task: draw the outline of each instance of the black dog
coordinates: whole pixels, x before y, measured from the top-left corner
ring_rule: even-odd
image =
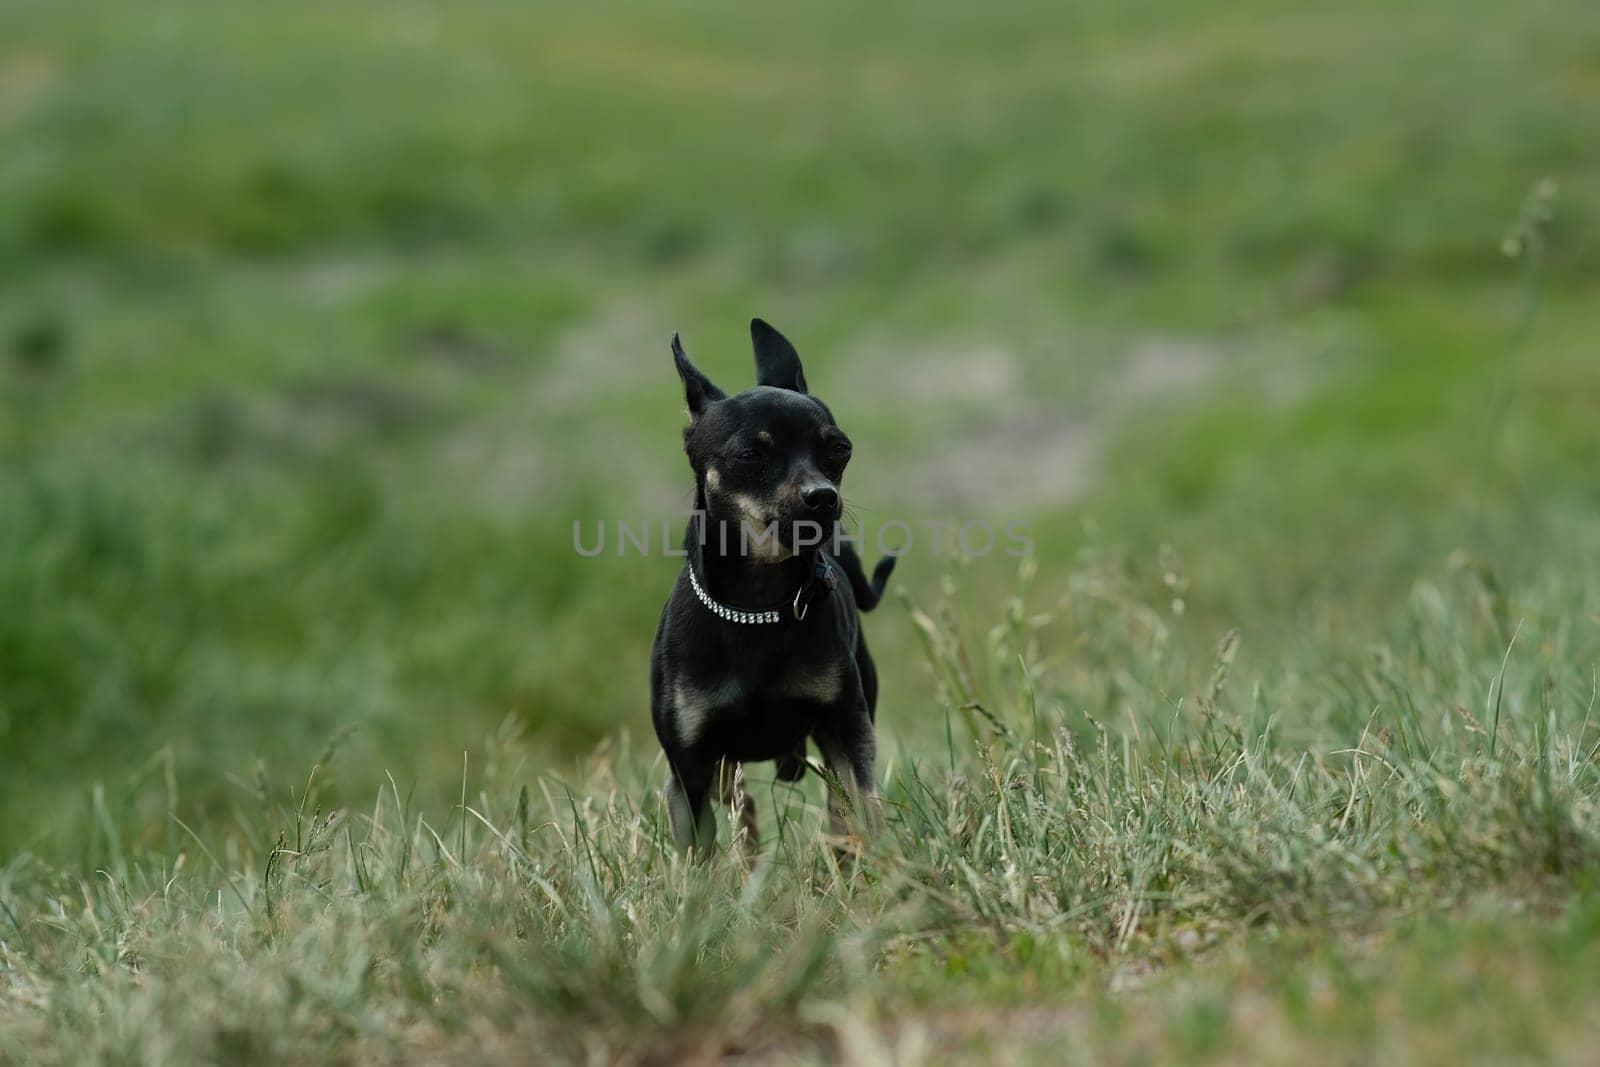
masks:
[[[760,318],[750,323],[759,384],[729,398],[689,362],[675,334],[671,345],[685,390],[691,423],[684,432],[685,449],[696,479],[695,513],[685,534],[686,563],[663,609],[651,659],[652,720],[672,770],[665,791],[672,830],[679,847],[708,849],[717,834],[709,796],[730,799],[737,764],[774,759],[779,779],[793,781],[804,775],[807,738],[815,740],[830,775],[830,823],[835,835],[847,831],[847,804],[858,807],[875,829],[880,819],[874,781],[877,676],[857,616],[877,604],[895,557],[881,559],[869,584],[854,549],[838,533],[843,508],[839,487],[852,447],[825,404],[808,395],[799,357],[790,342]],[[755,848],[754,801],[742,790],[739,815],[750,847]]]

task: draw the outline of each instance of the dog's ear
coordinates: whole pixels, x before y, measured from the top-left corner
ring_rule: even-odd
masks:
[[[691,420],[697,420],[706,406],[710,403],[724,399],[725,394],[691,363],[683,350],[678,334],[674,332],[671,344],[676,369],[683,383]]]
[[[807,388],[799,356],[792,344],[778,331],[762,319],[754,318],[750,326],[757,370],[757,385],[777,387],[806,394]]]

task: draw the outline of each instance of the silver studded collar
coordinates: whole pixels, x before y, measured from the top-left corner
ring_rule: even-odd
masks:
[[[784,612],[778,609],[768,609],[756,611],[735,608],[717,601],[708,594],[699,581],[694,567],[691,563],[687,568],[692,589],[703,605],[714,614],[729,622],[750,625],[775,624],[784,621]],[[836,580],[831,564],[825,554],[817,553],[817,565],[813,577],[799,588],[790,606],[790,612],[796,621],[804,620],[812,600],[806,596],[820,579],[828,593],[834,588]]]

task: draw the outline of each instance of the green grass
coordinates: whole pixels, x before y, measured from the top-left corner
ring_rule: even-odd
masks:
[[[1164,608],[1132,598],[1115,572],[1087,567],[1059,604],[1016,604],[1011,624],[977,642],[919,612],[935,672],[983,713],[949,712],[947,747],[888,754],[888,832],[858,856],[827,847],[817,798],[752,774],[746,786],[765,812],[770,847],[751,873],[727,854],[697,866],[676,855],[656,797],[660,760],[624,739],[597,752],[570,776],[531,775],[518,738],[502,736],[463,768],[462,806],[421,813],[392,785],[349,812],[323,807],[337,755],[300,785],[264,781],[234,808],[234,828],[206,837],[179,821],[180,798],[157,776],[146,789],[177,827],[165,849],[130,848],[100,796],[80,829],[87,849],[79,879],[19,856],[0,875],[10,932],[2,952],[11,990],[0,1017],[0,1049],[39,1056],[71,1034],[68,1058],[161,1059],[671,1057],[753,1052],[787,1058],[961,1049],[971,1056],[1135,1060],[1144,1056],[1341,1058],[1369,1050],[1482,1060],[1573,1055],[1595,1036],[1586,1002],[1595,995],[1600,784],[1592,687],[1594,583],[1575,591],[1577,614],[1522,624],[1509,650],[1486,587],[1466,571],[1418,588],[1396,638],[1335,678],[1271,675],[1250,686],[1231,676],[1232,635],[1211,664],[1177,655],[1157,620]],[[1291,714],[1323,723],[1310,749],[1286,739]],[[1052,667],[1039,656],[1058,641],[1078,651]]]
[[[784,11],[624,0],[559,11],[500,4],[276,5],[272,14],[170,3],[85,3],[0,6],[0,906],[0,1059],[149,1062],[254,1058],[662,1057],[737,1051],[788,1058],[1021,1054],[1041,1059],[1580,1059],[1595,1035],[1595,673],[1600,666],[1593,310],[1600,248],[1600,13],[1585,3],[1142,4],[829,5]],[[908,557],[868,629],[884,680],[880,736],[890,829],[854,870],[819,840],[821,787],[787,790],[752,774],[770,849],[753,877],[725,857],[687,869],[663,845],[644,667],[670,561],[574,557],[572,519],[670,517],[688,495],[670,333],[724,386],[751,380],[744,323],[758,313],[784,328],[859,449],[846,492],[865,518],[1031,520],[1034,560]],[[1518,259],[1501,248],[1545,178],[1561,190]]]

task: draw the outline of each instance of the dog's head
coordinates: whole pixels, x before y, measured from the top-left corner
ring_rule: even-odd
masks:
[[[750,557],[774,561],[788,558],[799,547],[820,544],[843,514],[840,484],[852,450],[850,439],[838,428],[828,407],[808,394],[799,356],[790,342],[762,319],[751,322],[758,385],[729,397],[691,364],[675,334],[672,343],[675,365],[684,385],[691,422],[684,432],[685,446],[709,522],[739,526],[746,532],[742,547]]]

